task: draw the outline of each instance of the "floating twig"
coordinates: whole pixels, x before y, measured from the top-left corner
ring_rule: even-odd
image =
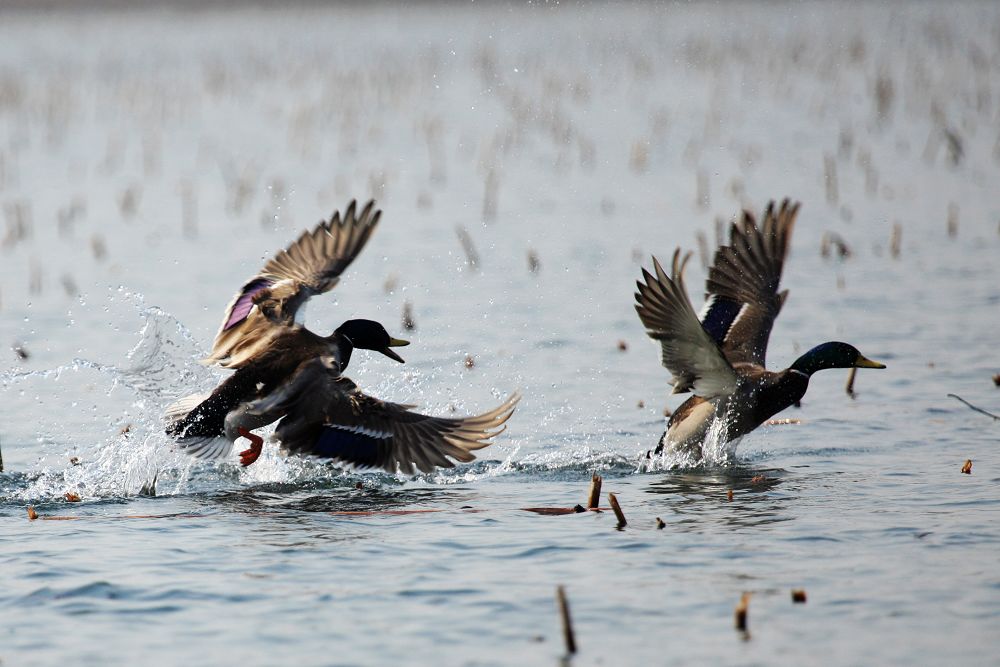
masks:
[[[949,393],[947,396],[954,398],[967,406],[973,410],[979,412],[992,418],[995,420],[1000,421],[1000,416],[994,414],[975,406],[959,396],[958,395]]]
[[[567,653],[571,655],[576,653],[577,650],[568,601],[566,595],[564,587],[559,585],[556,592],[557,602],[561,619],[564,639]]]
[[[845,391],[851,399],[855,399],[856,397],[854,390],[854,385],[857,368],[855,367],[851,367],[849,372],[848,377],[845,388]]]
[[[627,521],[622,511],[619,503],[614,493],[609,493],[608,496],[609,502],[614,513],[618,521],[617,528],[619,529],[623,528],[627,525]]]
[[[522,510],[546,516],[558,516],[586,512],[587,510],[580,505],[576,505],[571,508],[549,507],[537,507],[521,508]]]
[[[791,594],[791,598],[793,603],[799,604],[803,604],[807,602],[807,597],[805,589],[792,589]]]
[[[602,477],[595,473],[592,477],[590,489],[588,497],[587,508],[597,508],[599,504],[602,482]]]
[[[962,473],[971,475],[972,469],[972,459],[967,459],[964,464],[961,470]]]

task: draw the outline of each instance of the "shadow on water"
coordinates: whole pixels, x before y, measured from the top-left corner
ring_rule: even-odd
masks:
[[[224,492],[210,497],[209,502],[228,512],[252,514],[280,514],[287,517],[300,513],[370,513],[374,514],[392,512],[455,509],[470,499],[473,494],[464,490],[451,488],[401,489],[397,488],[389,489],[364,487],[326,488],[317,494],[315,489],[304,490],[299,486],[283,484],[278,484]]]
[[[733,527],[753,527],[791,520],[793,516],[784,509],[795,499],[786,495],[771,493],[782,487],[786,473],[783,469],[757,469],[736,467],[686,470],[668,474],[646,487],[646,493],[662,497],[677,519],[674,523],[683,529],[699,531],[710,525],[723,525]],[[729,490],[733,491],[733,501],[729,500]]]

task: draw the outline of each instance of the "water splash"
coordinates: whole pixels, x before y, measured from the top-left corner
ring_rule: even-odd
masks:
[[[662,454],[642,458],[639,463],[639,472],[656,472],[693,469],[694,468],[729,467],[737,463],[736,450],[742,438],[728,439],[729,416],[716,414],[707,430],[700,448],[689,447],[673,449],[667,443]]]
[[[12,499],[38,501],[62,498],[65,493],[77,494],[83,500],[135,495],[156,489],[156,481],[184,480],[190,472],[191,462],[174,450],[163,431],[160,416],[169,398],[188,386],[205,387],[214,382],[212,372],[195,361],[201,354],[188,331],[177,319],[158,308],[145,306],[141,295],[122,292],[132,311],[125,316],[141,319],[137,341],[120,366],[79,358],[53,369],[0,373],[0,399],[14,411],[44,416],[35,422],[5,424],[8,452],[35,450],[35,467],[25,474],[5,481],[0,493]]]
[[[506,476],[571,480],[594,471],[622,476],[640,472],[632,455],[613,451],[598,432],[582,436],[574,433],[550,434],[541,441],[505,442],[491,451],[504,453],[503,459],[486,459],[416,477],[381,472],[344,469],[323,461],[283,455],[274,445],[266,446],[256,464],[245,469],[234,461],[206,462],[187,457],[164,433],[161,418],[164,408],[178,396],[215,387],[221,374],[198,363],[205,353],[179,319],[159,308],[147,306],[141,294],[119,289],[117,303],[131,306],[112,328],[136,331],[137,340],[118,365],[79,358],[53,369],[0,373],[0,400],[26,413],[51,415],[51,419],[7,427],[5,440],[16,449],[38,452],[33,465],[25,472],[0,479],[0,498],[20,502],[63,502],[64,493],[76,494],[84,501],[121,498],[144,494],[171,495],[206,492],[215,493],[228,486],[245,487],[341,488],[361,483],[367,488],[394,488],[403,485],[458,485]],[[401,375],[379,375],[361,365],[356,375],[367,380],[374,395],[392,395],[402,389],[419,392],[426,379],[418,368]],[[446,412],[446,406],[465,406],[440,396],[427,407],[429,412]],[[533,451],[522,456],[522,445]]]

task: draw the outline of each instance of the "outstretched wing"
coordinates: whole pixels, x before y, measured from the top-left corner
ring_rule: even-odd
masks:
[[[378,223],[381,213],[370,200],[358,214],[356,201],[351,201],[342,218],[339,212],[335,212],[329,221],[322,222],[311,231],[306,231],[293,243],[270,259],[258,274],[246,282],[230,303],[206,363],[217,363],[226,367],[240,367],[260,344],[267,340],[272,327],[292,324],[299,309],[310,297],[329,291],[339,282],[339,277],[360,252]]]
[[[405,474],[413,474],[415,468],[426,473],[437,467],[453,467],[453,461],[468,462],[475,458],[472,452],[492,444],[491,439],[502,432],[520,397],[515,394],[497,408],[481,415],[459,418],[432,417],[415,412],[408,406],[380,400],[365,394],[350,380],[340,377],[330,359],[320,358],[304,362],[290,383],[267,397],[251,404],[248,410],[253,414],[265,416],[284,415],[274,435],[288,451],[332,459],[361,468],[380,468],[393,473],[398,469]]]
[[[669,278],[657,260],[653,257],[655,276],[643,268],[643,281],[637,281],[636,310],[650,337],[660,342],[662,363],[672,374],[673,394],[693,390],[696,395],[709,399],[732,394],[738,386],[738,377],[718,346],[697,318],[689,300],[683,280],[683,271],[690,253],[682,261],[679,248],[673,255],[672,272]]]
[[[700,317],[703,326],[721,348],[731,364],[747,362],[764,366],[770,332],[787,296],[787,290],[778,292],[784,261],[787,255],[792,231],[800,204],[785,199],[776,211],[774,200],[769,203],[764,213],[763,222],[759,227],[752,212],[744,211],[741,219],[731,224],[729,245],[718,248],[706,282],[706,302]]]

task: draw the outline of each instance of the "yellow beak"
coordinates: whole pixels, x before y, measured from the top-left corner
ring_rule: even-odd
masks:
[[[882,369],[887,368],[885,364],[871,360],[867,358],[860,354],[855,363],[855,367],[862,368],[871,368]]]

